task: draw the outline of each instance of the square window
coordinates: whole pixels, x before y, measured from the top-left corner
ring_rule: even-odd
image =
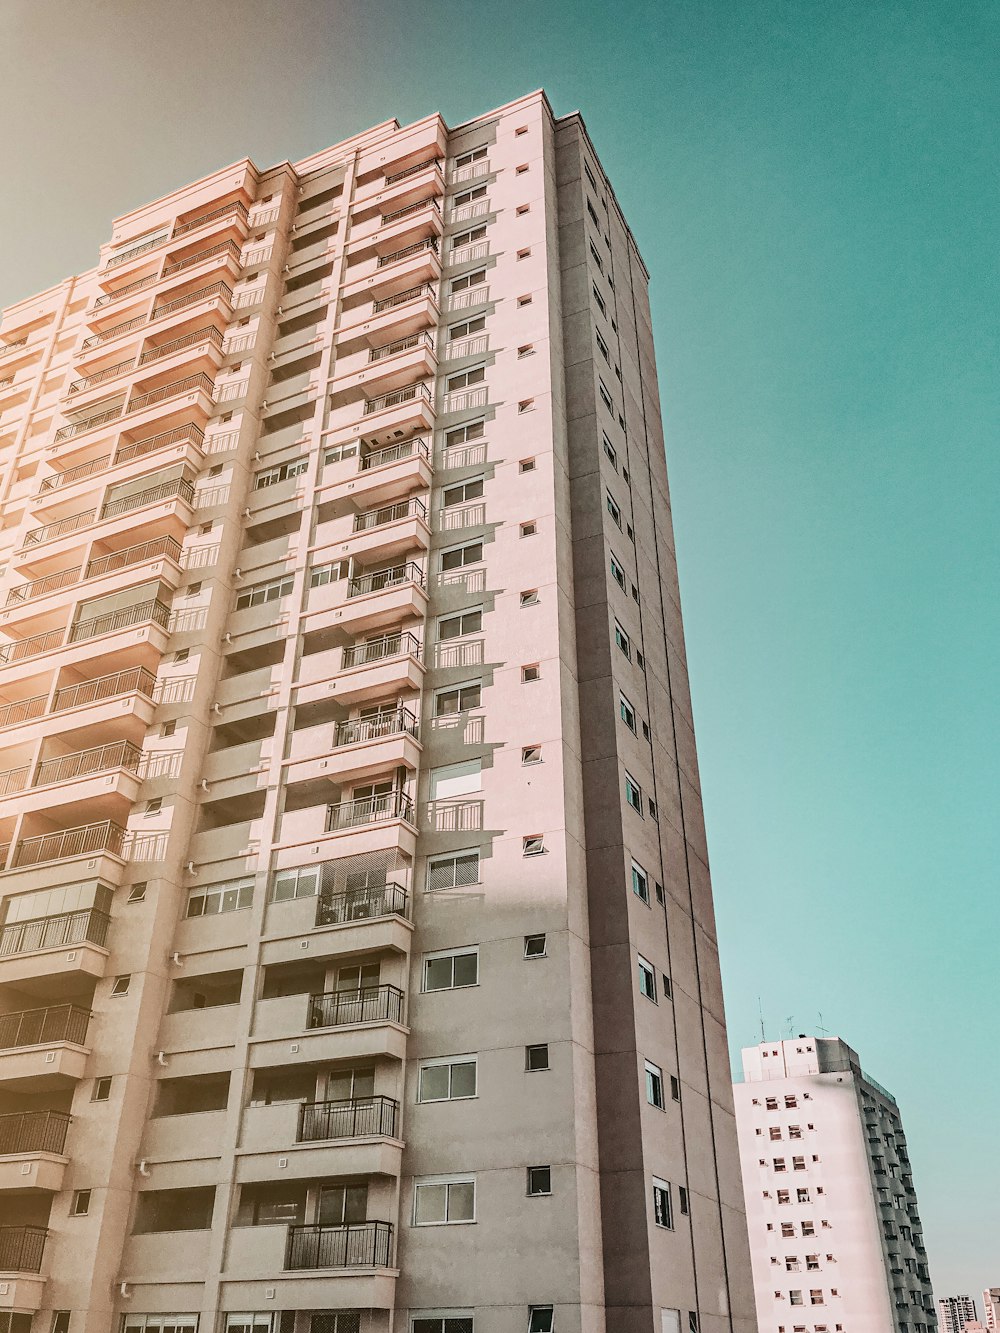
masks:
[[[531,835],[522,839],[522,852],[523,856],[533,856],[542,854],[545,849],[542,835]]]
[[[526,344],[518,347],[517,352],[518,359],[532,355],[534,352],[534,348],[532,344]]]
[[[58,1310],[53,1312],[53,1316],[51,1328],[51,1333],[69,1333],[71,1311]]]
[[[480,680],[461,684],[436,692],[434,696],[434,717],[449,716],[481,707],[482,686]]]
[[[518,250],[516,253],[517,260],[520,261],[530,257],[531,253],[530,247],[526,247]]]
[[[518,414],[523,414],[532,411],[534,408],[534,399],[528,399],[518,402],[517,408]]]
[[[535,1166],[527,1168],[527,1192],[529,1196],[548,1195],[552,1193],[551,1184],[551,1168],[547,1166]]]
[[[89,1213],[89,1209],[91,1200],[91,1189],[82,1189],[74,1192],[72,1203],[72,1216],[85,1216]]]
[[[479,984],[479,966],[478,949],[474,948],[424,956],[423,989],[424,993],[475,986]]]
[[[478,607],[459,612],[449,616],[441,618],[438,622],[438,639],[443,642],[482,631],[482,608]]]
[[[528,1333],[553,1333],[554,1327],[554,1306],[530,1306],[529,1311]]]
[[[523,294],[517,298],[517,307],[522,308],[531,304],[533,300],[533,296],[530,294]]]
[[[116,977],[111,990],[112,997],[119,997],[127,995],[129,991],[131,976],[129,973]]]
[[[526,458],[519,461],[519,472],[523,474],[534,471],[536,467],[536,460],[533,458]]]
[[[538,664],[532,664],[521,667],[521,678],[523,683],[532,683],[540,679],[540,668]]]
[[[522,590],[520,596],[520,606],[525,607],[537,605],[539,601],[538,589]]]
[[[542,762],[542,749],[541,745],[532,745],[523,747],[521,759],[522,765],[534,765]]]
[[[110,1099],[112,1080],[111,1076],[105,1076],[95,1079],[90,1100],[97,1102],[106,1101]]]
[[[520,524],[519,529],[519,534],[521,538],[537,535],[537,525],[536,521],[528,521]]]
[[[168,720],[162,724],[161,731],[161,736],[165,738],[175,735],[176,729],[176,720]]]
[[[524,216],[530,212],[530,204],[523,204],[516,207],[516,217]]]
[[[546,956],[546,934],[537,934],[524,937],[524,959],[531,959],[541,958]]]
[[[147,888],[147,882],[141,882],[132,886],[129,891],[127,899],[127,903],[138,903],[145,899]]]
[[[520,126],[515,129],[515,137],[520,137],[528,132],[528,126]]]
[[[525,1068],[527,1072],[536,1072],[550,1069],[548,1044],[536,1044],[525,1046]]]
[[[174,655],[173,659],[174,663],[178,664],[186,662],[189,658],[190,654],[190,649],[184,648],[177,651]]]
[[[143,812],[146,816],[159,814],[162,808],[163,797],[157,797],[149,800],[146,804]]]
[[[208,535],[214,530],[214,521],[211,520],[201,524],[199,530],[201,535]]]
[[[529,164],[523,163],[518,165],[515,169],[515,174],[519,175],[527,173],[529,169]]]
[[[480,850],[476,849],[452,852],[428,858],[427,869],[427,891],[433,891],[448,888],[471,886],[480,882]]]

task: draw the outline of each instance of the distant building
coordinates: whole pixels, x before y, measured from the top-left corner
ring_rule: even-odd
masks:
[[[962,1333],[971,1324],[977,1323],[976,1307],[973,1298],[968,1295],[958,1295],[938,1299],[940,1333]],[[969,1333],[977,1333],[973,1328]]]
[[[935,1333],[934,1302],[909,1159],[896,1100],[862,1071],[857,1054],[840,1038],[798,1037],[743,1049],[744,1082],[735,1085],[735,1102],[760,1333]]]
[[[991,1333],[1000,1333],[1000,1286],[983,1289],[984,1324]]]

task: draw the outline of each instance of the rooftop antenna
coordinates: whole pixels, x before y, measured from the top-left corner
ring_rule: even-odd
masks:
[[[766,1043],[765,1029],[760,995],[758,997],[758,1006],[760,1022],[761,1038],[761,1043]]]
[[[791,1038],[792,1034],[794,1021],[794,1014],[786,1017],[786,1022],[787,1036]]]
[[[828,1036],[828,1030],[823,1025],[823,1016],[821,1010],[818,1013],[818,1024],[817,1031],[824,1036]]]

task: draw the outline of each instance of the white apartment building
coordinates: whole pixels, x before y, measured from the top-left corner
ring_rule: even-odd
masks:
[[[939,1326],[940,1333],[962,1333],[967,1326],[978,1323],[974,1299],[968,1294],[938,1298]],[[984,1291],[984,1304],[989,1293]],[[987,1304],[987,1320],[989,1317],[989,1308]],[[977,1333],[973,1328],[970,1333]]]

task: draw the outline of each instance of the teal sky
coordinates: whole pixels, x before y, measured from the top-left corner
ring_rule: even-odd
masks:
[[[825,1026],[859,1049],[866,1069],[898,1095],[910,1141],[936,1295],[1000,1284],[996,1111],[998,1103],[997,674],[998,313],[1000,6],[988,0],[618,0],[502,0],[0,0],[4,188],[0,200],[0,306],[91,265],[115,215],[247,153],[261,165],[309,153],[394,114],[403,122],[437,109],[453,124],[542,85],[559,113],[581,108],[652,273],[652,295],[695,708],[733,1050],[757,1039],[759,995],[770,1037]]]

